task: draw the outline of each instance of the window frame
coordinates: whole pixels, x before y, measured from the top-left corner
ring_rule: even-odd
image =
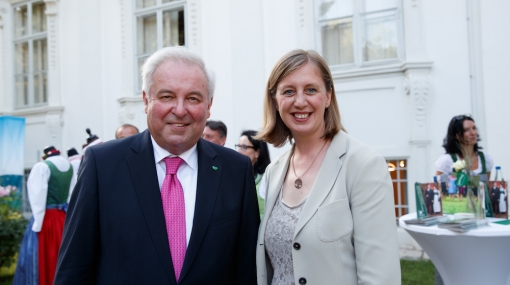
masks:
[[[396,175],[396,179],[391,178],[391,172],[390,176],[392,183],[392,188],[395,182],[397,186],[397,189],[393,188],[394,198],[396,193],[398,200],[393,202],[399,202],[394,205],[396,216],[396,221],[398,226],[398,221],[400,217],[406,214],[410,213],[409,204],[410,204],[409,197],[409,191],[408,187],[409,187],[408,183],[409,169],[408,158],[402,157],[398,158],[385,158],[386,162],[388,165],[388,171],[390,172],[389,167],[389,163],[394,161],[397,162],[395,166]],[[406,174],[406,178],[400,178],[400,170],[404,170]],[[406,162],[404,167],[399,166],[401,161]],[[401,189],[401,184],[405,185],[406,189]],[[401,195],[402,192],[404,192],[406,196],[403,198]]]
[[[12,64],[13,75],[12,78],[14,99],[13,104],[15,110],[17,110],[44,106],[48,105],[49,99],[49,57],[48,32],[48,23],[46,23],[46,30],[41,32],[33,33],[33,25],[32,21],[33,15],[33,10],[32,8],[34,3],[41,3],[45,5],[45,11],[46,9],[46,3],[42,0],[30,0],[14,4],[11,6],[12,16],[12,47],[13,51]],[[47,65],[45,70],[34,71],[34,42],[46,39],[46,61]],[[28,43],[28,71],[25,73],[17,73],[16,66],[17,44]],[[22,6],[26,6],[28,15],[26,25],[28,30],[27,35],[16,37],[16,20],[15,9]],[[35,91],[34,78],[36,74],[40,76],[47,75],[47,83],[45,87],[46,101],[35,103]],[[17,80],[19,76],[24,77],[28,77],[27,86],[27,93],[28,100],[27,104],[22,105],[18,105]]]
[[[156,51],[163,47],[163,13],[167,11],[178,11],[182,10],[184,15],[184,46],[186,47],[189,40],[188,32],[187,9],[187,0],[174,0],[167,3],[162,3],[162,0],[156,0],[156,4],[152,6],[143,8],[136,8],[136,0],[132,0],[132,6],[134,19],[133,24],[133,39],[134,70],[135,94],[142,94],[142,88],[140,79],[141,77],[141,71],[138,63],[140,59],[146,58]],[[156,13],[156,32],[157,46],[155,51],[144,53],[138,53],[138,18],[148,15],[152,15]]]
[[[329,22],[348,18],[352,17],[353,51],[353,63],[339,64],[329,65],[332,72],[336,71],[359,68],[363,68],[384,65],[388,65],[403,62],[405,59],[405,49],[404,34],[403,7],[402,0],[395,0],[396,5],[395,8],[389,8],[368,12],[364,12],[365,0],[351,0],[353,5],[353,14],[325,20],[320,20],[320,10],[321,0],[315,0],[315,16],[316,46],[321,55],[323,55],[322,36],[322,27],[326,25]],[[390,11],[395,11],[397,34],[397,57],[395,58],[370,61],[363,61],[363,52],[366,21],[361,20],[364,16],[377,13],[388,12]]]

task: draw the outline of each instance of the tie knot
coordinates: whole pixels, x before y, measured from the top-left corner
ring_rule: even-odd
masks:
[[[175,175],[179,167],[183,161],[183,159],[179,157],[167,157],[163,160],[165,160],[166,168],[166,175]]]

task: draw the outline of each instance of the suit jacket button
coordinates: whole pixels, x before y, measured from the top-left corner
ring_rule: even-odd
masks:
[[[299,280],[299,284],[302,285],[306,284],[307,282],[305,278],[300,278]]]
[[[301,247],[300,243],[296,242],[293,244],[293,248],[296,250],[299,250]]]

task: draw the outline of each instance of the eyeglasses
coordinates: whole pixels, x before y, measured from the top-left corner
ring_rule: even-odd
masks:
[[[452,121],[455,121],[464,120],[468,118],[471,118],[471,115],[470,114],[466,114],[464,115],[460,115],[453,117]]]
[[[236,144],[235,147],[238,151],[239,149],[246,150],[249,148],[256,149],[252,146],[247,145],[241,144],[243,145]]]

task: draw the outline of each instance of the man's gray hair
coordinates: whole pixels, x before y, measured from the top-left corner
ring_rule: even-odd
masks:
[[[207,70],[203,61],[198,55],[181,46],[175,46],[171,47],[165,47],[155,52],[149,57],[145,61],[141,68],[142,76],[142,89],[150,98],[150,89],[153,82],[152,78],[155,71],[161,64],[170,61],[179,62],[198,66],[203,71],[206,76],[208,83],[209,101],[213,98],[215,86],[215,80],[214,75],[211,71]]]

